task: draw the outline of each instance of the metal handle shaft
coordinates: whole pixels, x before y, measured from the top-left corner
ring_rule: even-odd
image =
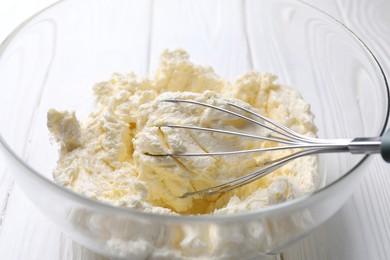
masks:
[[[352,140],[348,146],[349,151],[354,154],[365,154],[380,153],[382,157],[385,161],[390,163],[390,129],[385,132],[385,133],[382,137],[360,138],[356,138]]]

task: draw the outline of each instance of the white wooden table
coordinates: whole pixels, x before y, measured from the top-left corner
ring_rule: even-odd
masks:
[[[353,196],[336,215],[306,238],[284,252],[284,260],[299,259],[353,259],[357,260],[376,259],[390,259],[390,165],[384,165],[379,157],[374,159],[370,169],[360,186],[355,192]],[[0,259],[38,259],[42,260],[67,259],[105,259],[67,238],[39,213],[24,195],[12,178],[12,174],[8,172],[5,163],[0,159]],[[310,3],[329,13],[343,22],[367,43],[382,64],[385,72],[390,77],[390,0],[362,0],[358,1],[344,0],[305,0]],[[19,23],[37,11],[50,4],[55,0],[0,0],[0,42],[4,39]]]

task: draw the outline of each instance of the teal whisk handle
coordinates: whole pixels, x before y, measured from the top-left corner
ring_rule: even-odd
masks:
[[[386,133],[382,136],[381,141],[380,148],[380,152],[382,157],[386,162],[390,163],[390,129],[385,132]]]

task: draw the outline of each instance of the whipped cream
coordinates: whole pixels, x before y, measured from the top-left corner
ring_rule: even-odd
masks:
[[[164,127],[158,127],[167,124],[191,125],[242,132],[259,135],[267,135],[267,130],[244,120],[212,109],[188,104],[177,104],[161,101],[165,99],[189,99],[227,108],[227,101],[247,108],[272,119],[304,135],[315,136],[316,129],[310,108],[295,89],[276,83],[277,77],[271,74],[261,74],[253,71],[244,75],[234,82],[225,81],[215,74],[211,67],[198,66],[190,62],[188,54],[182,50],[166,51],[161,54],[159,67],[154,77],[141,79],[134,74],[114,74],[110,80],[96,84],[93,89],[96,99],[95,108],[87,118],[79,120],[73,111],[58,111],[51,109],[48,113],[48,127],[60,147],[60,156],[53,174],[55,181],[81,194],[116,206],[127,207],[160,214],[225,214],[255,210],[315,191],[317,176],[317,156],[311,156],[298,159],[254,182],[226,193],[202,199],[190,197],[180,198],[184,193],[211,187],[257,170],[265,162],[279,158],[291,152],[287,150],[259,154],[197,157],[153,157],[146,154],[159,154],[227,151],[260,148],[275,145],[268,142],[250,138]]]

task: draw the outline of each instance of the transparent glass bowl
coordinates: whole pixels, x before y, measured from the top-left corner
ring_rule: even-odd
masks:
[[[231,80],[251,69],[263,72],[272,72],[279,75],[279,82],[288,84],[297,89],[312,107],[321,138],[338,138],[382,135],[388,119],[389,92],[384,74],[372,53],[352,32],[330,16],[300,1],[286,0],[256,0],[223,2],[219,1],[198,1],[193,3],[184,1],[70,0],[60,2],[44,10],[25,22],[10,35],[0,48],[0,144],[2,153],[18,183],[34,204],[65,233],[88,248],[108,256],[141,259],[149,257],[164,258],[203,257],[211,255],[216,257],[245,258],[278,253],[325,221],[337,211],[351,194],[370,160],[368,156],[342,154],[320,155],[320,189],[313,194],[253,212],[222,216],[160,216],[107,205],[76,194],[54,183],[50,175],[58,157],[56,146],[51,144],[46,126],[46,113],[49,108],[76,110],[78,117],[86,116],[92,105],[92,84],[107,79],[114,72],[134,72],[140,75],[153,73],[159,55],[164,48],[183,48],[189,52],[195,63],[213,66],[218,74]]]

